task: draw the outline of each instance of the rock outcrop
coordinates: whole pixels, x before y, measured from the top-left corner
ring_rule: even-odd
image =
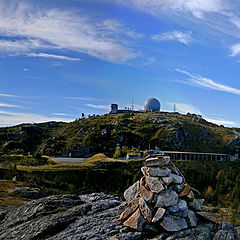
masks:
[[[212,239],[217,240],[230,240],[240,238],[240,229],[235,227],[229,223],[212,222],[202,219],[197,226],[176,232],[165,232],[157,235],[152,233],[152,229],[148,225],[148,229],[141,223],[146,221],[143,217],[137,222],[138,226],[143,226],[143,232],[136,231],[131,228],[123,226],[118,219],[120,214],[125,207],[120,198],[115,196],[109,195],[102,193],[93,193],[79,196],[77,195],[55,195],[28,202],[7,214],[0,224],[0,239],[9,240],[24,240],[37,239],[60,240],[90,239],[93,240],[141,240],[145,239],[160,240],[191,240],[195,239],[208,240]],[[132,205],[132,209],[137,219],[140,214],[140,209],[134,210],[134,201]],[[165,213],[160,209],[156,215],[155,213],[156,221]]]
[[[239,239],[240,235],[240,229],[229,223],[225,222],[218,222],[213,214],[211,214],[203,204],[204,199],[198,199],[194,198],[194,192],[181,173],[170,161],[168,157],[159,155],[147,157],[145,165],[142,169],[144,176],[125,191],[124,196],[127,201],[123,202],[120,197],[101,193],[97,193],[87,194],[79,196],[74,194],[62,195],[55,195],[30,201],[10,212],[0,212],[0,239],[8,240],[12,239],[19,240],[41,239],[56,240],[90,239],[95,240],[101,239],[120,240],[190,240],[194,239],[203,240],[230,240]]]

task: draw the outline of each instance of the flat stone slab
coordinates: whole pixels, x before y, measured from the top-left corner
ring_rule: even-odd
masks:
[[[122,221],[126,219],[132,214],[135,212],[138,207],[139,202],[139,198],[135,198],[128,203],[127,204],[127,209],[123,212],[121,214],[119,219],[121,220],[119,221]]]
[[[150,223],[152,219],[152,213],[151,209],[150,209],[145,201],[142,197],[140,197],[139,202],[139,207],[141,212],[143,216],[147,221],[148,222]]]
[[[143,167],[142,170],[143,168],[142,172],[146,173],[143,175],[146,175],[152,177],[162,177],[169,176],[169,175],[171,171],[169,168],[165,167],[160,168],[158,167],[152,168],[154,167]]]
[[[167,211],[163,208],[158,208],[158,209],[154,216],[152,220],[153,223],[158,222],[160,219],[161,221],[161,219],[165,213]]]
[[[169,214],[165,214],[163,218],[160,223],[161,226],[167,231],[171,232],[180,231],[180,230],[188,228],[188,225],[185,219],[180,217],[173,216]]]
[[[153,198],[153,194],[154,196],[153,192],[152,192],[148,190],[143,186],[140,186],[139,191],[140,196],[147,202],[149,203],[152,202]]]
[[[154,157],[148,158],[145,160],[145,166],[148,167],[160,167],[168,164],[170,160],[170,157],[166,156],[158,156]]]
[[[168,189],[165,190],[160,193],[159,193],[155,207],[168,207],[172,206],[178,202],[178,196],[176,192],[172,190]]]
[[[124,193],[124,197],[127,202],[129,202],[133,199],[138,196],[139,192],[138,193],[140,183],[139,182],[138,180],[136,183],[135,183],[127,189]]]
[[[146,178],[146,182],[148,186],[151,191],[152,192],[156,193],[160,193],[163,189],[164,191],[164,187],[163,185],[157,177],[151,177],[147,176]]]
[[[143,229],[143,225],[144,225],[146,221],[142,215],[140,211],[140,209],[138,209],[130,218],[123,223],[123,225],[137,230],[140,231],[144,230]]]

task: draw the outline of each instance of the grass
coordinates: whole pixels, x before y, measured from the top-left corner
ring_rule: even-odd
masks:
[[[10,194],[7,190],[14,189],[17,187],[25,187],[27,186],[26,183],[16,181],[6,180],[1,180],[0,183],[0,208],[7,209],[5,210],[10,210],[21,205],[25,202],[29,200],[29,199]]]

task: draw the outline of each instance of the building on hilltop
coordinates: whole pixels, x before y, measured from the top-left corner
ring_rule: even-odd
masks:
[[[161,105],[159,101],[155,98],[149,98],[145,101],[144,110],[140,111],[136,111],[133,109],[133,105],[132,103],[132,108],[118,109],[118,104],[111,104],[111,109],[110,113],[113,114],[123,113],[132,112],[138,112],[140,113],[145,111],[146,112],[160,112],[160,109]]]

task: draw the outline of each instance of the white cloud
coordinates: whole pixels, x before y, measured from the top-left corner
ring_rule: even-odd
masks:
[[[22,106],[9,104],[4,103],[0,103],[0,107],[4,107],[13,108],[22,108]]]
[[[125,0],[118,0],[118,2],[120,2],[126,5],[132,5],[143,11],[150,13],[156,16],[159,16],[161,12],[166,11],[171,11],[175,14],[185,14],[189,13],[194,16],[198,18],[203,18],[205,13],[218,13],[224,11],[228,6],[225,1],[219,0],[207,0],[209,1],[203,0],[158,0],[131,0],[126,2]]]
[[[34,57],[50,58],[63,60],[76,61],[81,61],[81,59],[79,58],[74,58],[65,56],[52,54],[42,53],[28,53],[27,56]]]
[[[152,40],[157,41],[177,41],[184,44],[188,44],[189,43],[193,40],[191,34],[192,36],[192,32],[190,31],[186,32],[176,31],[171,31],[173,32],[169,32],[158,34],[156,34],[151,36]]]
[[[118,39],[106,34],[105,31],[95,19],[91,19],[82,13],[79,15],[75,12],[65,11],[58,9],[38,9],[34,6],[22,1],[11,0],[9,1],[0,1],[0,33],[3,38],[0,41],[0,52],[8,54],[19,54],[32,52],[35,49],[52,49],[56,50],[61,49],[70,50],[91,55],[95,57],[114,62],[123,62],[137,55]],[[107,28],[111,34],[114,30],[114,29]],[[12,40],[8,40],[10,36]]]
[[[90,104],[86,104],[86,106],[97,109],[108,110],[110,111],[110,105],[100,105]]]
[[[99,99],[91,97],[66,97],[66,99],[78,100],[89,101],[94,101],[99,100]]]
[[[234,56],[238,55],[240,52],[240,43],[236,44],[235,44],[230,47],[231,54],[229,55],[233,57]]]
[[[69,122],[74,120],[75,119],[65,118],[57,118],[47,117],[42,115],[29,113],[10,112],[8,111],[0,111],[0,126],[9,126],[24,123],[38,123],[52,121],[60,121]]]
[[[0,97],[5,97],[16,98],[20,96],[10,94],[0,93]]]
[[[193,113],[202,115],[201,111],[196,107],[191,104],[182,103],[178,103],[169,102],[165,103],[171,108],[172,106],[172,110],[175,103],[176,105],[176,111],[181,113],[185,114],[189,112],[189,113]]]
[[[235,127],[239,125],[237,122],[233,121],[226,120],[220,119],[222,120],[217,119],[213,119],[205,118],[206,120],[213,123],[218,125],[222,125],[230,127],[234,127],[235,125]]]
[[[124,35],[130,38],[136,39],[143,38],[144,36],[143,34],[139,33],[138,33],[132,29],[126,27],[119,22],[115,20],[111,19],[107,19],[102,22],[104,23],[97,25],[103,30],[102,34],[103,33],[106,35],[112,36],[118,34]]]
[[[188,79],[189,83],[190,83],[196,86],[199,86],[215,90],[230,93],[240,95],[240,89],[238,89],[222,84],[213,81],[213,80],[203,77],[194,75],[186,71],[178,69],[175,70],[191,78]]]
[[[53,115],[60,116],[69,116],[69,114],[61,113],[53,113]]]

